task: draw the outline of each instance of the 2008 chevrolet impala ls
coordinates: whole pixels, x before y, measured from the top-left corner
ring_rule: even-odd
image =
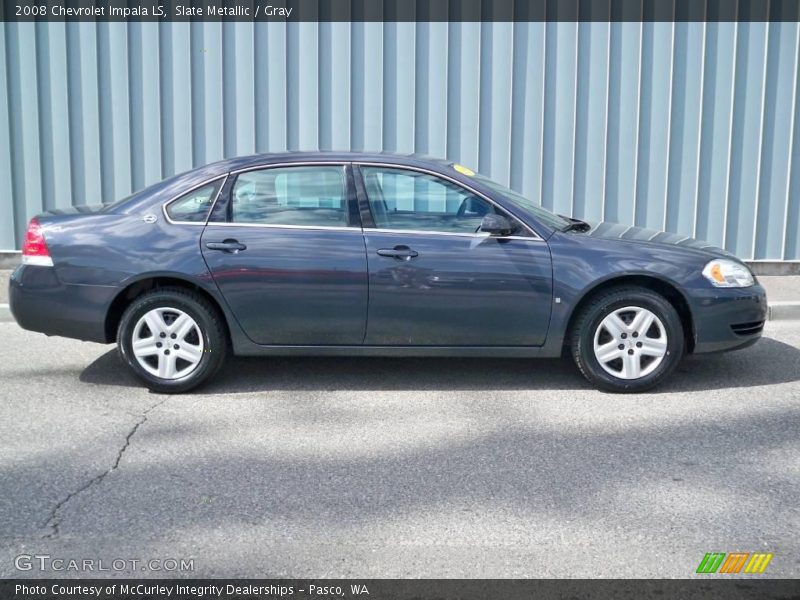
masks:
[[[592,224],[552,214],[511,190],[459,165],[415,156],[342,153],[258,155],[223,161],[165,180],[112,205],[47,212],[29,222],[21,263],[10,280],[10,307],[18,323],[28,330],[117,345],[122,359],[150,389],[161,392],[185,392],[212,377],[228,355],[344,355],[557,357],[569,351],[583,374],[599,389],[638,393],[668,378],[685,354],[729,350],[748,346],[760,339],[767,310],[765,293],[745,264],[723,250],[683,236],[607,223]]]

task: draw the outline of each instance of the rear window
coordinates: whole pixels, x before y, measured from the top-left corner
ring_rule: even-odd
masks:
[[[231,216],[233,223],[305,226],[309,227],[348,226],[344,171],[343,166],[305,166],[303,167],[271,168],[243,173],[238,176],[232,192],[231,204],[232,210]]]
[[[206,220],[210,209],[213,203],[222,180],[221,179],[209,184],[191,191],[168,204],[166,208],[166,212],[170,219],[177,222],[204,223]]]

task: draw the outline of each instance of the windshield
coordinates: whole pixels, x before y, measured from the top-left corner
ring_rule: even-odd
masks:
[[[571,222],[545,209],[518,193],[507,187],[497,183],[480,174],[477,174],[473,177],[485,186],[498,193],[514,205],[522,209],[531,213],[543,223],[550,227],[561,230]]]

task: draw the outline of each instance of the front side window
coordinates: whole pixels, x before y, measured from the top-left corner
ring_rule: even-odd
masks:
[[[302,167],[270,168],[242,173],[238,176],[231,193],[231,219],[233,223],[252,224],[307,226],[311,227],[348,226],[344,170],[343,166],[304,166]]]
[[[460,233],[474,233],[479,230],[483,216],[499,212],[491,203],[456,184],[444,179],[421,172],[393,168],[361,166],[366,191],[377,228]]]
[[[219,180],[215,182],[191,191],[168,204],[166,208],[166,212],[171,220],[178,222],[203,223],[205,222],[210,209],[213,203],[222,180]]]

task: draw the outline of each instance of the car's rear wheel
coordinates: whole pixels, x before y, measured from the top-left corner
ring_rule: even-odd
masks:
[[[649,289],[631,286],[615,288],[602,292],[590,300],[577,317],[571,336],[571,348],[574,360],[584,376],[598,388],[614,392],[641,392],[656,386],[672,373],[682,359],[685,347],[684,330],[678,313],[666,298]]]
[[[117,335],[118,347],[122,359],[141,380],[153,391],[168,393],[185,392],[202,384],[220,368],[229,352],[225,327],[219,311],[200,295],[180,288],[161,288],[146,293],[134,300],[124,313],[119,326]]]

